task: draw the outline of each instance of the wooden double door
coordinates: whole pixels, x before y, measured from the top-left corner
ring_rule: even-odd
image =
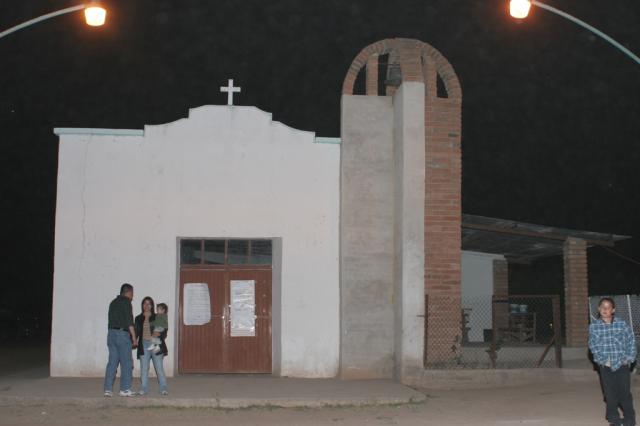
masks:
[[[180,301],[179,358],[178,365],[180,373],[272,373],[272,271],[270,267],[243,268],[231,267],[201,269],[180,268]]]

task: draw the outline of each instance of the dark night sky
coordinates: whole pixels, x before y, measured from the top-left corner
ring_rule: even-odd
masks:
[[[94,30],[84,25],[81,12],[61,17],[0,39],[0,140],[3,247],[1,305],[47,310],[51,292],[57,153],[57,139],[52,132],[54,127],[142,128],[146,124],[166,123],[186,116],[188,108],[209,104],[224,104],[227,98],[218,89],[231,77],[243,88],[236,104],[253,105],[272,113],[277,121],[324,136],[339,136],[340,85],[351,61],[364,46],[387,37],[409,37],[426,41],[442,52],[456,69],[463,88],[463,212],[563,227],[630,235],[637,240],[621,244],[616,250],[640,260],[640,199],[637,195],[640,158],[640,66],[600,39],[572,23],[538,8],[527,20],[518,23],[507,15],[507,0],[259,0],[230,1],[226,0],[113,0],[106,3],[109,12],[107,26]],[[636,0],[548,0],[549,4],[580,17],[640,54],[640,2]],[[592,292],[611,286],[622,292],[640,288],[640,267],[596,248],[590,252]],[[61,0],[1,0],[0,29],[75,3]],[[529,276],[548,282],[563,280],[556,264],[550,273],[535,271]]]

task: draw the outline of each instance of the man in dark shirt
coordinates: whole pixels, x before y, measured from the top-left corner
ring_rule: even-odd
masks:
[[[108,317],[108,332],[107,341],[109,356],[105,374],[104,389],[105,398],[113,396],[113,384],[116,377],[118,365],[120,365],[121,372],[120,389],[119,395],[125,397],[134,396],[134,392],[131,390],[132,384],[132,375],[133,363],[131,350],[137,345],[137,340],[134,325],[131,302],[133,298],[133,285],[126,283],[121,285],[120,294],[109,304]]]

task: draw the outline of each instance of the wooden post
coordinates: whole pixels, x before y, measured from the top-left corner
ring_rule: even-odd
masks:
[[[560,303],[559,296],[556,295],[552,297],[553,319],[553,325],[555,345],[555,357],[556,367],[562,368],[562,345],[561,320]]]
[[[492,297],[492,330],[491,345],[488,351],[490,360],[491,362],[492,368],[496,369],[497,353],[497,347],[498,329],[499,329],[496,318],[496,308],[497,304],[495,294]]]

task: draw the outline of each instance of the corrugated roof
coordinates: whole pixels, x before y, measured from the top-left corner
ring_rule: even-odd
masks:
[[[578,238],[586,240],[589,246],[602,246],[613,247],[616,242],[631,238],[627,236],[562,228],[527,223],[510,220],[463,214],[462,219],[462,246],[463,250],[497,254],[503,254],[510,262],[527,263],[540,258],[562,254],[564,242],[570,237]]]

